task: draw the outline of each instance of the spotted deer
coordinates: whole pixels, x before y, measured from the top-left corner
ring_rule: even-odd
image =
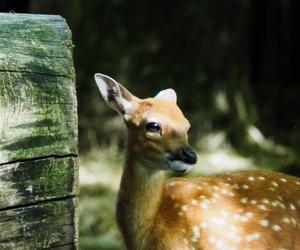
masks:
[[[260,249],[277,250],[290,250],[300,249],[300,179],[279,173],[262,171],[250,171],[229,173],[192,179],[176,178],[167,179],[165,175],[166,170],[183,173],[191,169],[192,165],[196,163],[197,158],[195,153],[188,144],[188,138],[187,134],[190,124],[176,104],[176,92],[171,89],[162,90],[154,98],[140,99],[133,95],[124,87],[112,78],[102,74],[95,74],[95,80],[105,101],[112,108],[121,114],[127,127],[127,138],[125,162],[118,197],[116,218],[128,250],[188,250],[197,249],[210,250],[214,249],[225,250],[256,250]]]

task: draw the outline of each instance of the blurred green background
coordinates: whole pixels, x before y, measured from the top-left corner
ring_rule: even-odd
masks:
[[[296,0],[263,0],[259,1],[243,0],[212,1],[208,0],[171,1],[103,0],[70,0],[66,1],[52,0],[0,1],[0,10],[33,13],[59,14],[65,17],[73,33],[75,66],[76,70],[79,107],[80,165],[80,249],[122,249],[123,244],[114,219],[115,201],[122,167],[122,155],[125,131],[122,121],[115,112],[108,108],[100,96],[93,78],[94,73],[99,72],[112,76],[127,87],[131,92],[140,97],[154,96],[159,90],[170,87],[174,88],[178,95],[178,103],[192,124],[190,135],[191,143],[198,151],[199,163],[189,175],[194,176],[243,169],[267,169],[276,170],[300,176],[299,150],[300,146],[300,117],[299,113],[300,101],[300,31],[296,23],[300,23],[300,2]]]

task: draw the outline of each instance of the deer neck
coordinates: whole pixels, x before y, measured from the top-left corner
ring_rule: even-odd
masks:
[[[128,249],[140,249],[143,247],[139,244],[146,243],[149,238],[149,234],[160,205],[165,177],[162,171],[155,169],[144,167],[142,161],[134,156],[131,151],[127,151],[125,164],[120,186],[117,208],[117,217],[118,223],[127,245]]]

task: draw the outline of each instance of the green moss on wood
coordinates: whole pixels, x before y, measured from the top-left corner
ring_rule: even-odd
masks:
[[[78,219],[77,212],[78,177],[77,150],[77,105],[75,85],[75,77],[72,56],[72,48],[71,33],[64,19],[58,16],[17,14],[0,14],[0,162],[0,249],[32,249],[51,248],[72,249],[77,248],[78,235],[77,230]]]
[[[49,155],[77,154],[77,106],[74,82],[69,78],[29,73],[0,72],[0,111],[1,115],[0,122],[0,164],[14,160],[39,157]]]
[[[0,209],[3,208],[23,204],[27,204],[39,201],[78,194],[78,166],[76,158],[69,157],[60,159],[52,158],[40,160],[17,163],[2,166],[0,169]]]
[[[15,38],[19,39],[20,41],[29,42],[35,41],[47,43],[62,43],[67,42],[71,43],[71,33],[65,21],[62,17],[58,16],[44,15],[30,15],[22,14],[0,13],[0,23],[1,29],[0,34],[0,38],[14,39]]]
[[[72,244],[77,239],[75,227],[73,218],[76,205],[76,199],[71,198],[66,200],[47,202],[23,208],[17,208],[0,212],[0,249],[34,249],[51,248],[58,246]]]
[[[77,154],[77,107],[74,105],[64,104],[22,103],[18,104],[12,105],[3,110],[2,108],[3,119],[0,122],[0,126],[2,129],[0,132],[0,164],[21,159],[27,159],[40,157],[44,157],[50,155],[56,155]]]
[[[0,13],[0,70],[3,71],[10,71],[33,72],[45,74],[65,76],[74,78],[74,69],[72,63],[72,49],[73,45],[71,39],[71,33],[64,19],[60,17],[58,18],[54,17],[47,18],[45,15],[32,17],[27,15],[9,14]]]

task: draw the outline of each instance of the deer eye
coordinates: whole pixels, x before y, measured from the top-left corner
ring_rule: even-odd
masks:
[[[150,122],[146,124],[146,128],[147,132],[157,133],[161,131],[161,128],[159,124],[155,122]]]

